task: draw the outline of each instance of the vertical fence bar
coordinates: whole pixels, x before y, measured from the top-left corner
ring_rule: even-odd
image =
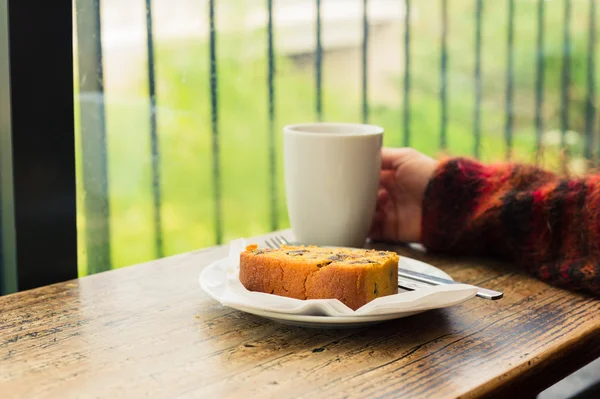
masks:
[[[595,24],[595,2],[598,0],[589,0],[589,29],[588,48],[587,71],[587,90],[585,122],[585,144],[584,155],[587,160],[592,160],[593,152],[594,123],[596,114],[595,101],[595,37],[596,33]]]
[[[273,0],[267,0],[268,16],[268,26],[267,30],[268,48],[268,107],[269,129],[269,182],[270,208],[270,225],[272,231],[276,231],[278,227],[277,208],[278,210],[277,197],[276,160],[275,135],[275,91],[274,87],[275,67],[274,42],[273,35]],[[318,99],[318,107],[320,110],[320,99]],[[317,85],[320,87],[320,83]]]
[[[564,0],[564,14],[563,37],[563,59],[561,79],[561,99],[560,103],[561,109],[560,120],[561,118],[561,146],[567,157],[569,153],[567,146],[566,135],[569,128],[569,95],[570,73],[570,30],[571,0]]]
[[[315,62],[316,106],[316,110],[317,118],[320,122],[323,118],[322,101],[322,30],[321,7],[321,0],[316,0],[316,47]]]
[[[514,108],[513,101],[514,81],[514,62],[513,58],[514,48],[514,22],[515,0],[509,0],[508,13],[507,55],[506,83],[505,106],[506,118],[505,127],[506,159],[512,159],[512,146],[513,124]]]
[[[404,146],[410,146],[410,95],[409,97],[410,89],[410,27],[411,5],[411,0],[405,0],[405,7],[406,6],[405,14],[404,49],[404,56],[405,60],[404,67],[404,90],[403,113]]]
[[[157,118],[155,68],[154,41],[153,36],[152,13],[152,0],[146,0],[146,36],[148,67],[148,81],[149,103],[150,125],[150,131],[152,175],[152,185],[154,221],[155,245],[155,257],[160,258],[164,257],[164,248],[162,226],[161,199],[160,172],[160,165],[159,144],[157,130]]]
[[[475,84],[474,124],[473,130],[474,134],[474,148],[473,153],[476,158],[480,158],[481,142],[481,111],[482,93],[481,70],[481,47],[482,39],[481,32],[483,12],[483,0],[476,0],[476,10],[475,14],[476,18],[475,41],[475,68],[474,72]]]
[[[210,82],[211,114],[212,136],[212,143],[213,161],[212,165],[213,179],[213,192],[215,219],[215,236],[217,244],[221,244],[223,235],[222,220],[221,184],[220,161],[219,135],[218,126],[218,112],[217,69],[216,46],[215,13],[215,0],[209,0],[209,34]]]
[[[80,123],[82,160],[82,178],[84,197],[87,266],[89,275],[111,269],[111,259],[109,218],[110,214],[109,203],[107,144],[105,114],[104,80],[100,0],[77,0],[76,4],[77,38],[78,42],[79,96],[81,119]]]
[[[536,140],[536,163],[539,163],[542,151],[543,119],[542,110],[543,112],[544,90],[544,5],[546,0],[538,0],[537,21],[537,35],[536,58],[536,71],[535,94],[535,118]]]
[[[442,5],[441,26],[442,30],[441,47],[441,66],[440,70],[441,78],[440,100],[441,106],[440,142],[441,149],[445,150],[447,147],[447,60],[448,56],[447,51],[447,0],[442,0]]]
[[[362,55],[362,117],[363,123],[368,123],[369,117],[368,94],[368,12],[367,8],[368,4],[368,0],[363,0],[363,32]]]

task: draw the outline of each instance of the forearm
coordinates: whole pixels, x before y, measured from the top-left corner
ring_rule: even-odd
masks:
[[[594,284],[598,284],[598,267],[600,256],[600,181],[598,176],[590,176],[584,179],[560,179],[554,175],[534,167],[522,165],[485,165],[465,159],[453,159],[440,164],[428,186],[423,206],[422,243],[431,250],[467,254],[493,255],[512,260],[544,280],[562,285],[594,291]],[[588,273],[578,277],[578,273]]]

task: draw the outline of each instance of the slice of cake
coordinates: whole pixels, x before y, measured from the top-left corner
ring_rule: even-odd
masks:
[[[240,282],[249,290],[300,299],[338,299],[349,307],[355,310],[376,298],[398,293],[398,265],[399,257],[396,253],[385,251],[307,246],[285,246],[279,249],[258,249],[257,245],[250,245],[240,256]]]

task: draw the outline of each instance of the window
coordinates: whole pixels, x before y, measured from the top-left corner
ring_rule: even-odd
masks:
[[[386,146],[409,145],[427,153],[476,156],[486,161],[506,159],[541,162],[546,167],[582,171],[598,156],[598,117],[595,106],[597,64],[594,59],[597,9],[593,0],[552,2],[542,0],[495,2],[479,0],[439,1],[354,0],[192,0],[123,2],[116,0],[78,0],[51,8],[41,1],[39,10],[2,0],[7,21],[0,20],[2,32],[10,32],[10,46],[0,47],[8,56],[10,74],[0,66],[3,84],[10,83],[10,105],[3,97],[2,135],[12,139],[1,159],[13,167],[16,182],[3,181],[3,223],[14,216],[16,246],[70,253],[71,231],[65,227],[60,241],[55,229],[44,230],[45,245],[33,232],[43,218],[29,223],[25,215],[41,206],[24,198],[57,195],[70,187],[70,155],[76,154],[78,265],[81,276],[288,227],[282,175],[281,130],[285,124],[306,121],[363,121],[384,126]],[[21,182],[31,181],[33,160],[45,171],[59,169],[55,183],[33,189]],[[14,197],[25,204],[13,211],[7,205],[4,186],[15,188]],[[74,22],[68,36],[57,23],[47,21],[46,11],[58,20]],[[40,259],[29,251],[19,250],[18,265]],[[32,65],[42,62],[53,72],[41,75]],[[38,24],[29,30],[17,21],[34,21]],[[61,138],[74,127],[74,142]],[[73,76],[69,83],[61,79],[66,69]],[[65,254],[62,264],[70,263],[74,257]],[[68,39],[71,53],[65,53],[64,40]],[[46,206],[49,226],[53,208]],[[32,269],[18,276],[39,274]],[[61,95],[69,89],[70,101]],[[66,199],[62,209],[71,209]]]

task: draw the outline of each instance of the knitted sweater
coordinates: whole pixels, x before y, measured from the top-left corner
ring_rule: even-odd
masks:
[[[423,207],[422,232],[422,243],[431,250],[457,254],[490,255],[512,261],[547,283],[600,295],[600,174],[574,179],[561,178],[553,174],[531,166],[512,164],[486,165],[463,158],[455,158],[440,163],[427,187]]]

